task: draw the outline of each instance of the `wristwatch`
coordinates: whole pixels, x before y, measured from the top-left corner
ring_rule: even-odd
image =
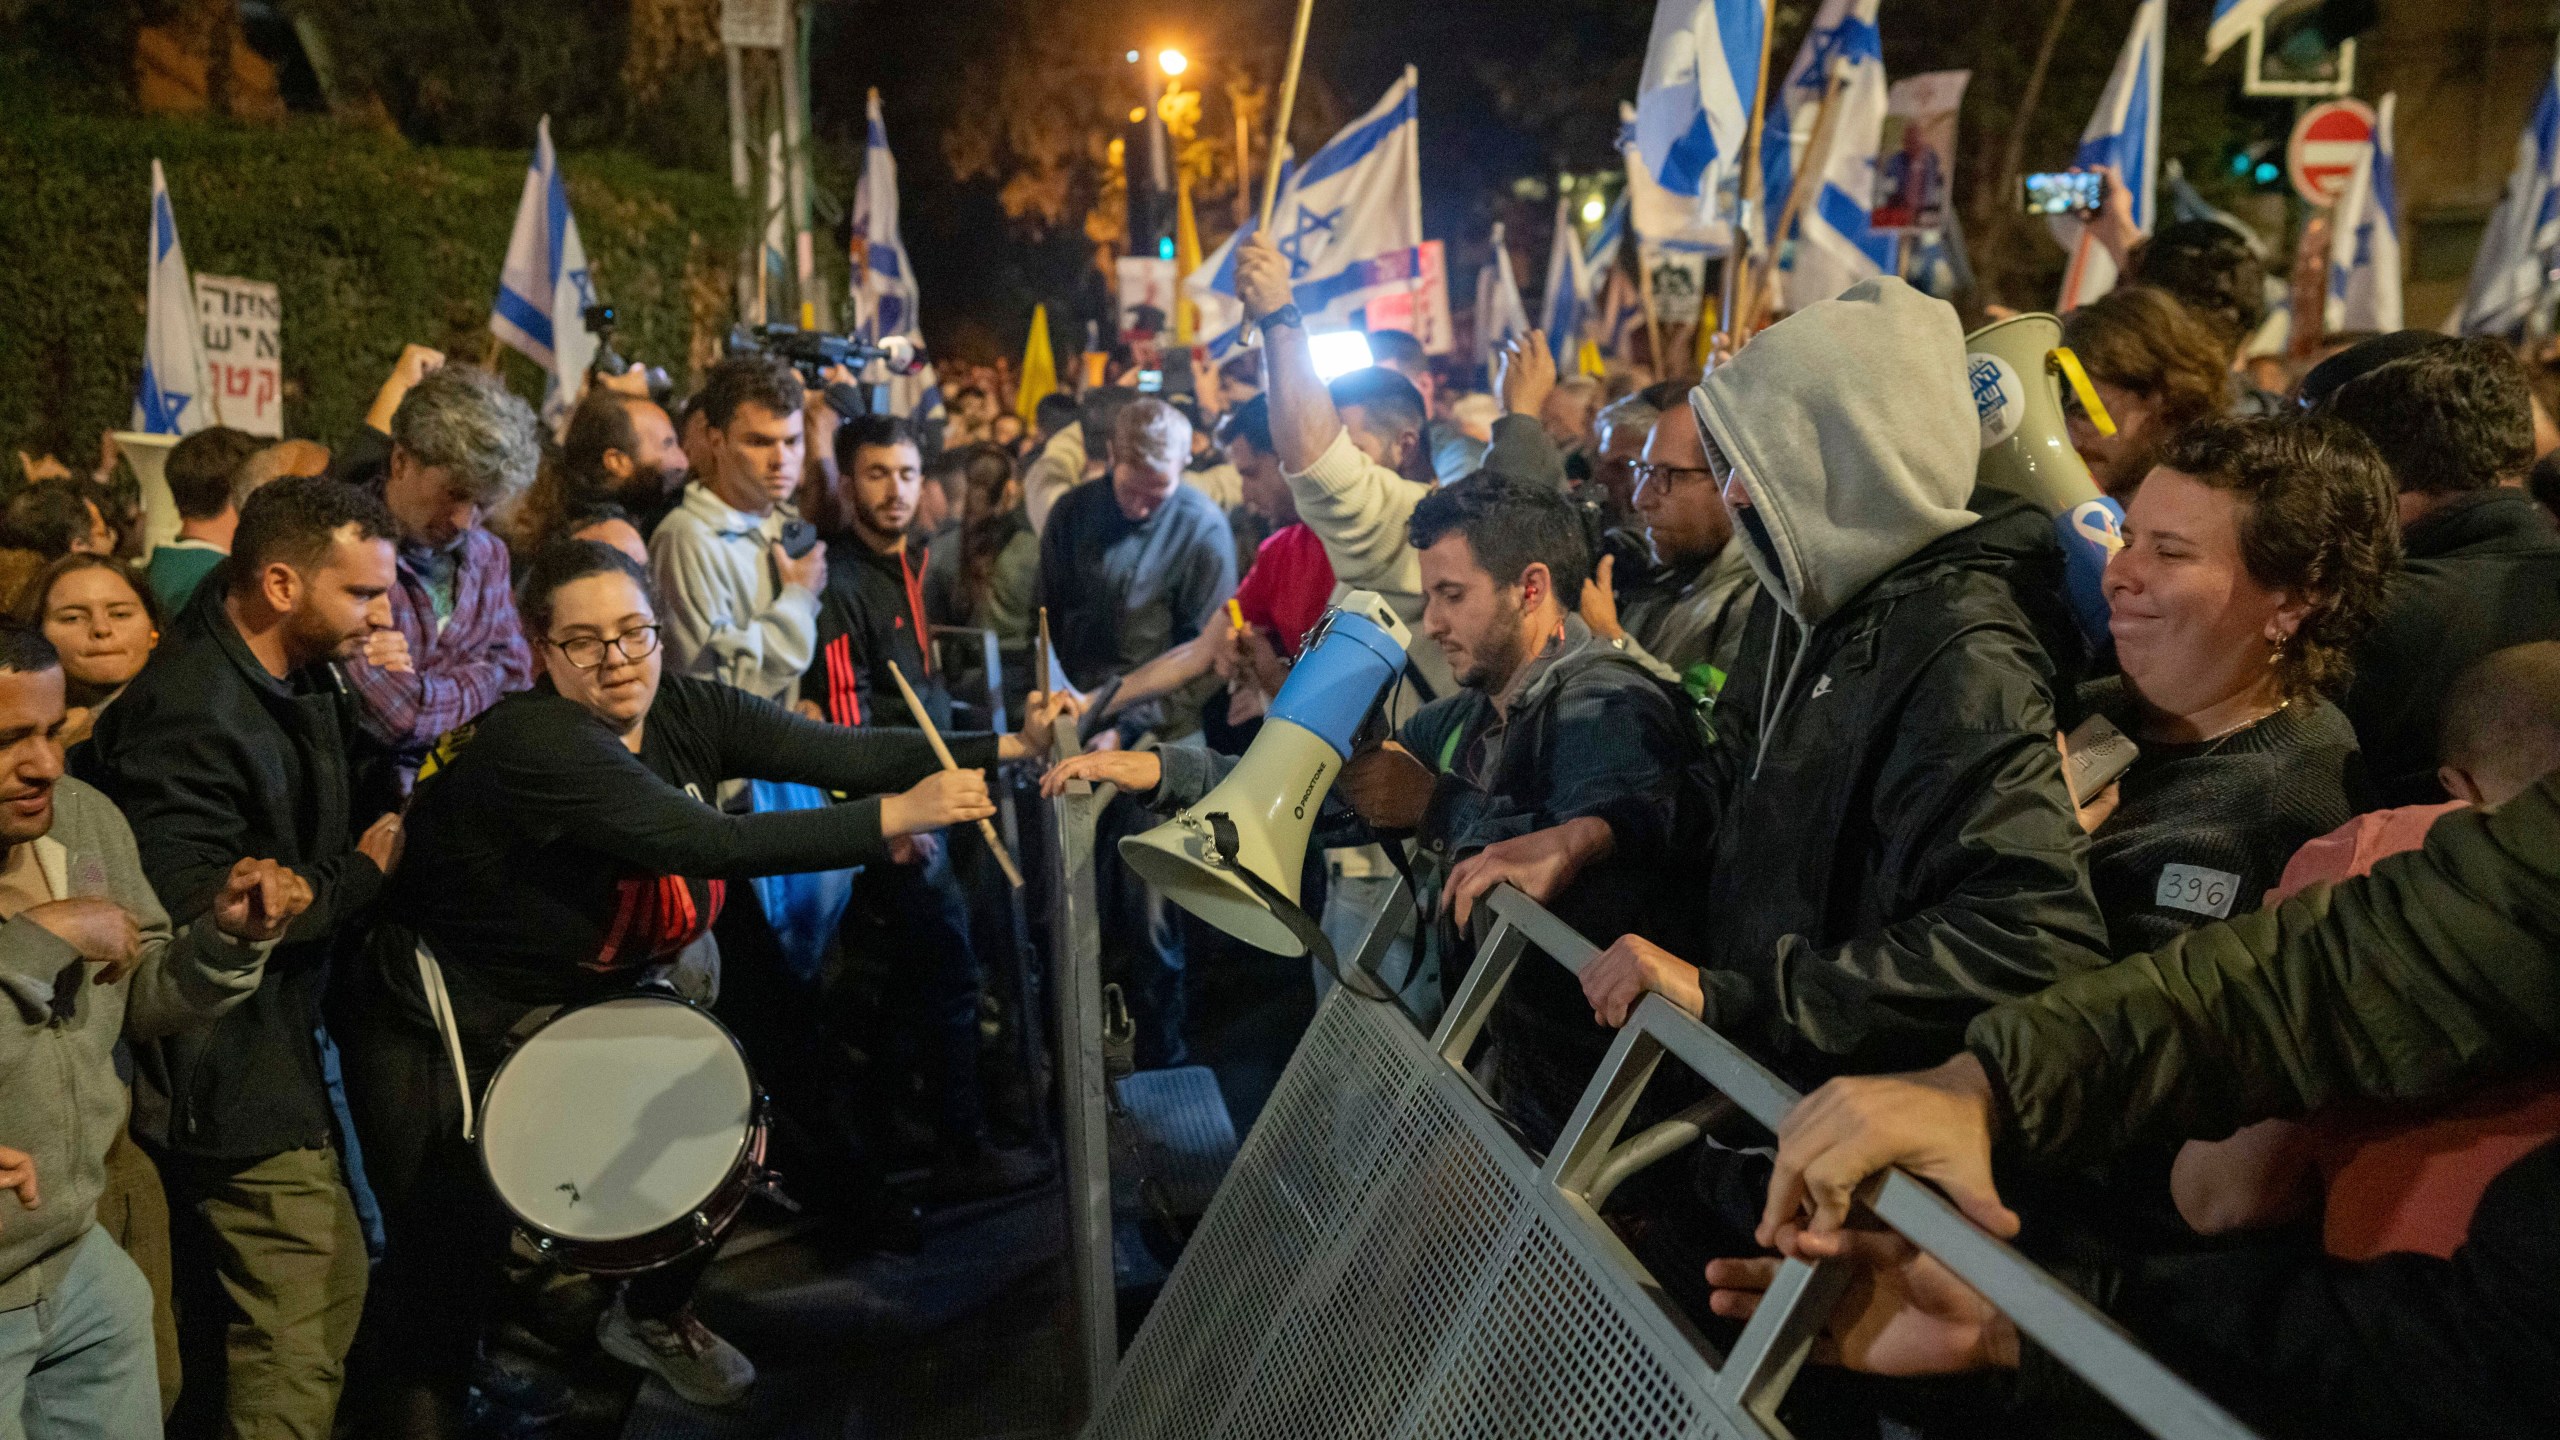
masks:
[[[1275,327],[1284,326],[1303,328],[1304,321],[1301,309],[1292,301],[1267,315],[1256,322],[1257,328],[1266,334]]]

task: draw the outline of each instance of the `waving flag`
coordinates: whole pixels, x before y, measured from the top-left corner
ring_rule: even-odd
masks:
[[[1480,270],[1474,311],[1479,357],[1485,365],[1488,378],[1494,373],[1494,353],[1499,346],[1531,329],[1529,317],[1518,286],[1505,235],[1505,227],[1497,221],[1491,230],[1491,260]]]
[[[2327,332],[2400,330],[2403,326],[2402,260],[2393,151],[2394,94],[2385,94],[2379,104],[2373,140],[2359,160],[2333,216],[2325,323]]]
[[[1775,227],[1805,156],[1835,57],[1853,66],[1871,62],[1881,67],[1880,35],[1876,25],[1877,0],[1825,0],[1780,85],[1771,93],[1764,117],[1761,143],[1762,211],[1758,223],[1765,249],[1775,248],[1766,233]]]
[[[2232,45],[2242,40],[2284,4],[2286,0],[2214,0],[2212,17],[2207,36],[2206,63],[2211,64]]]
[[[1630,225],[1630,193],[1623,190],[1611,205],[1598,228],[1585,244],[1582,268],[1584,280],[1584,302],[1589,304],[1595,301],[1607,274],[1616,267],[1618,256]]]
[[[2515,164],[2477,253],[2464,300],[2447,321],[2447,330],[2459,334],[2504,334],[2523,327],[2543,293],[2549,263],[2560,249],[2560,60],[2555,60],[2531,119],[2519,139]]]
[[[2161,81],[2165,46],[2165,0],[2143,0],[2095,114],[2085,129],[2073,164],[2081,167],[2114,166],[2130,192],[2134,225],[2146,236],[2154,226],[2156,216]],[[2074,218],[2056,217],[2050,222],[2057,240],[2072,254],[2058,308],[2065,312],[2111,291],[2118,278],[2113,257],[2092,239],[2084,241],[2086,227]]]
[[[489,325],[498,339],[539,364],[551,377],[542,412],[554,425],[562,418],[594,356],[597,342],[584,325],[584,308],[596,302],[588,264],[568,202],[545,115],[537,126],[537,143],[520,202]]]
[[[1858,282],[1894,266],[1895,237],[1875,232],[1870,223],[1879,145],[1890,98],[1875,20],[1876,0],[1856,0],[1831,17],[1832,5],[1824,6],[1832,27],[1826,34],[1820,21],[1797,59],[1812,82],[1814,105],[1796,116],[1809,147],[1826,75],[1835,58],[1846,65],[1846,77],[1836,101],[1825,154],[1817,156],[1787,144],[1789,185],[1798,167],[1820,178],[1799,213],[1783,285],[1784,304],[1791,311],[1836,296]],[[1785,203],[1785,190],[1765,189],[1772,224]]]
[[[215,396],[202,348],[202,321],[174,219],[174,213],[161,164],[155,157],[152,166],[150,261],[148,272],[145,349],[131,427],[144,433],[184,435],[214,425]]]
[[[1542,326],[1560,370],[1570,367],[1570,358],[1578,353],[1583,320],[1589,304],[1584,249],[1573,227],[1570,198],[1560,192],[1542,306]]]
[[[867,149],[862,177],[855,197],[852,222],[851,258],[855,272],[854,301],[858,333],[869,340],[917,332],[919,294],[900,234],[897,167],[887,139],[879,93],[875,87],[867,97]]]
[[[1636,151],[1645,174],[1667,192],[1711,206],[1720,176],[1731,169],[1743,152],[1753,94],[1760,82],[1761,56],[1770,19],[1770,0],[1659,0],[1636,102]]]
[[[1349,124],[1313,155],[1285,175],[1272,218],[1274,245],[1289,262],[1295,301],[1310,321],[1345,325],[1377,295],[1411,290],[1421,275],[1422,224],[1418,172],[1418,117],[1416,72],[1410,67],[1371,110]],[[1183,283],[1200,310],[1202,331],[1212,358],[1224,358],[1242,338],[1242,309],[1235,297],[1234,263],[1237,244],[1255,229],[1251,223],[1207,258]]]

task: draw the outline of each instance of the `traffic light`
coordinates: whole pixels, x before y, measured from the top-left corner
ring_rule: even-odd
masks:
[[[2278,188],[2284,178],[2283,157],[2284,141],[2263,139],[2245,143],[2232,150],[2226,163],[2229,171],[2235,179],[2262,190]]]

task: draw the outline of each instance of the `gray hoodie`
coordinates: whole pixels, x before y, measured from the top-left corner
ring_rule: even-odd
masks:
[[[1862,281],[1837,298],[1812,305],[1765,331],[1691,392],[1691,407],[1704,433],[1730,460],[1752,503],[1736,513],[1736,535],[1767,594],[1798,627],[1795,661],[1801,662],[1814,629],[1870,584],[1937,539],[1977,523],[1966,503],[1979,461],[1979,427],[1966,374],[1963,330],[1954,310],[1894,277]],[[1794,665],[1779,662],[1780,625],[1774,632],[1759,733],[1764,747],[1791,698]]]
[[[93,1223],[108,1145],[126,1124],[130,1097],[115,1068],[114,1047],[122,1034],[148,1040],[203,1023],[256,990],[270,944],[240,945],[218,931],[209,912],[178,936],[144,875],[132,832],[118,810],[100,791],[68,777],[56,786],[51,832],[34,842],[37,863],[54,898],[103,894],[132,914],[142,937],[136,966],[117,985],[105,986],[72,946],[23,914],[0,927],[0,1142],[34,1156],[42,1204],[24,1211],[14,1192],[0,1191],[0,1313],[34,1303],[58,1283],[71,1249]]]
[[[1889,277],[1869,280],[1770,327],[1691,392],[1691,405],[1702,428],[1732,462],[1749,491],[1756,526],[1738,525],[1762,584],[1790,617],[1815,626],[1876,579],[1932,541],[1976,522],[1966,505],[1979,459],[1979,427],[1966,377],[1963,331],[1953,308]]]

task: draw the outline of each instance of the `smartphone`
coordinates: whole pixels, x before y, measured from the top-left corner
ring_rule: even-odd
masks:
[[[2067,740],[2066,780],[2076,805],[2084,805],[2118,779],[2139,756],[2138,746],[2102,715],[2093,715],[2072,731]]]
[[[806,556],[817,543],[819,536],[815,526],[805,519],[793,519],[786,522],[781,531],[778,542],[787,556],[796,560]]]
[[[1142,394],[1151,395],[1160,394],[1164,388],[1164,375],[1160,369],[1139,370],[1136,382],[1136,389]]]
[[[2024,213],[2031,215],[2053,216],[2094,213],[2100,208],[2104,197],[2104,175],[2092,169],[2029,174],[2022,179]]]
[[[1341,376],[1374,365],[1373,355],[1365,333],[1347,330],[1311,333],[1308,337],[1311,356],[1320,379],[1329,382]]]

